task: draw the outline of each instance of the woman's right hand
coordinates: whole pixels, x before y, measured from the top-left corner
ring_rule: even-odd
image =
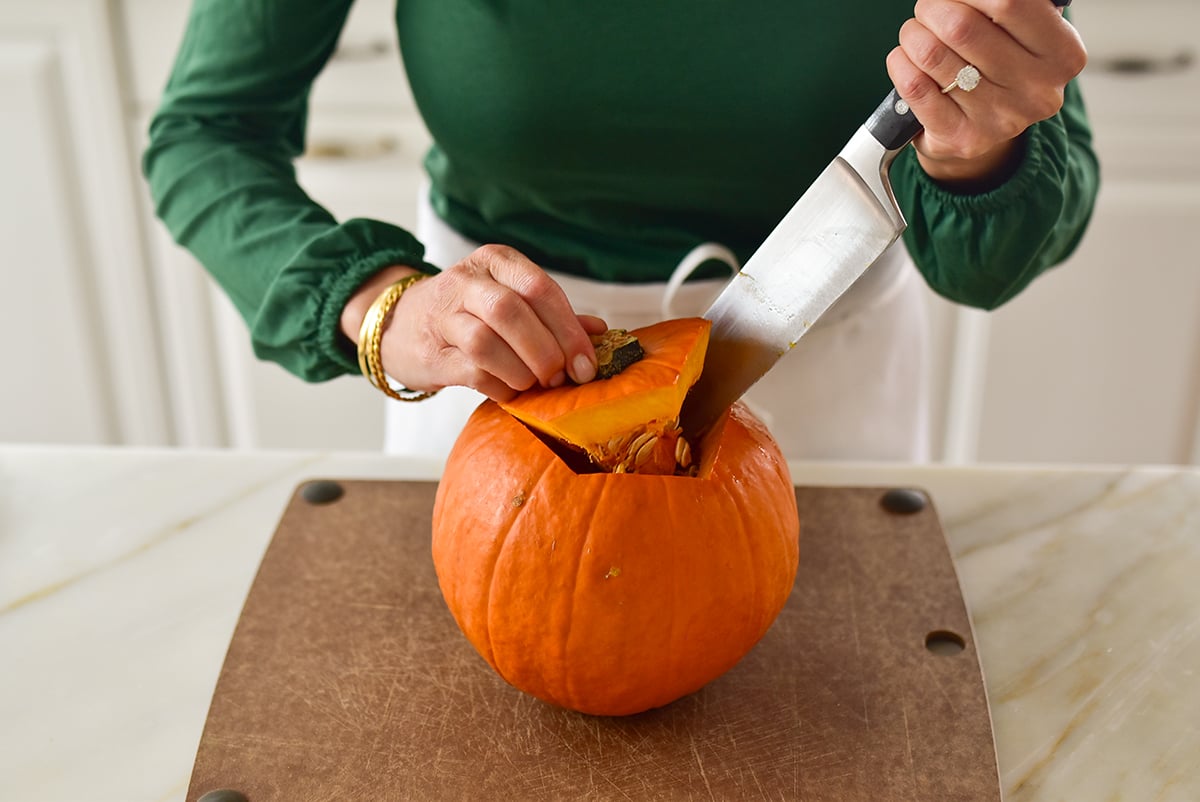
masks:
[[[396,305],[380,344],[385,373],[410,390],[434,391],[453,384],[471,387],[501,403],[536,384],[554,388],[569,379],[581,384],[595,378],[595,352],[588,335],[602,333],[606,327],[600,318],[576,315],[562,289],[550,276],[518,251],[502,245],[485,245],[443,272],[410,285]],[[391,283],[415,271],[399,267],[384,270],[360,287],[342,312],[341,330],[357,343],[358,327],[370,303]]]

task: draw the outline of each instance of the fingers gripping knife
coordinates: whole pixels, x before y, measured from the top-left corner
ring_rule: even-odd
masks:
[[[714,323],[702,374],[685,399],[681,415],[683,431],[692,437],[704,431],[806,333],[818,319],[902,233],[906,225],[891,188],[888,171],[896,156],[923,128],[894,88],[775,228],[704,315]],[[1068,6],[1071,0],[1051,0],[1057,6]]]

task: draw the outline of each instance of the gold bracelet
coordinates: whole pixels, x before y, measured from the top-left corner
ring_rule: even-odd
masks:
[[[388,286],[374,301],[364,317],[360,327],[358,345],[358,359],[360,370],[370,383],[391,398],[409,402],[425,400],[438,392],[413,391],[402,387],[397,390],[392,387],[382,365],[381,348],[382,336],[388,320],[405,290],[418,281],[428,277],[426,273],[415,273]]]

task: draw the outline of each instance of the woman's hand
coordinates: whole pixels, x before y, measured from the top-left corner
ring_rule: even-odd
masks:
[[[607,328],[600,318],[576,315],[559,285],[531,261],[512,248],[488,244],[434,277],[411,284],[395,307],[382,339],[381,352],[385,373],[411,390],[434,391],[453,384],[472,387],[495,400],[504,402],[536,384],[548,387],[560,386],[568,377],[581,384],[595,377],[595,351],[587,335],[602,333]],[[367,307],[389,284],[414,271],[410,268],[389,268],[360,287],[343,312],[340,328],[355,342]]]
[[[906,100],[925,130],[914,142],[921,165],[931,177],[952,186],[987,188],[1004,181],[1017,150],[1017,139],[1031,124],[1055,115],[1062,106],[1064,86],[1082,70],[1088,57],[1078,33],[1049,0],[917,0],[913,17],[900,28],[900,45],[888,55],[887,70],[900,96]],[[978,87],[969,93],[957,88],[943,94],[943,89],[955,81],[958,71],[970,63],[983,75]]]

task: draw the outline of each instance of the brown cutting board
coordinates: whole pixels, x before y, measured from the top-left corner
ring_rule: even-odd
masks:
[[[988,706],[969,621],[934,505],[896,513],[883,505],[884,488],[797,488],[801,527],[800,569],[788,604],[766,636],[737,667],[699,692],[659,710],[625,718],[595,718],[551,707],[504,684],[464,640],[441,598],[430,556],[430,523],[435,487],[433,483],[341,481],[344,495],[329,504],[305,500],[319,484],[301,487],[285,512],[246,602],[214,694],[187,796],[189,802],[218,789],[238,790],[208,799],[288,800],[481,800],[656,799],[919,800],[988,802],[1001,799]]]

